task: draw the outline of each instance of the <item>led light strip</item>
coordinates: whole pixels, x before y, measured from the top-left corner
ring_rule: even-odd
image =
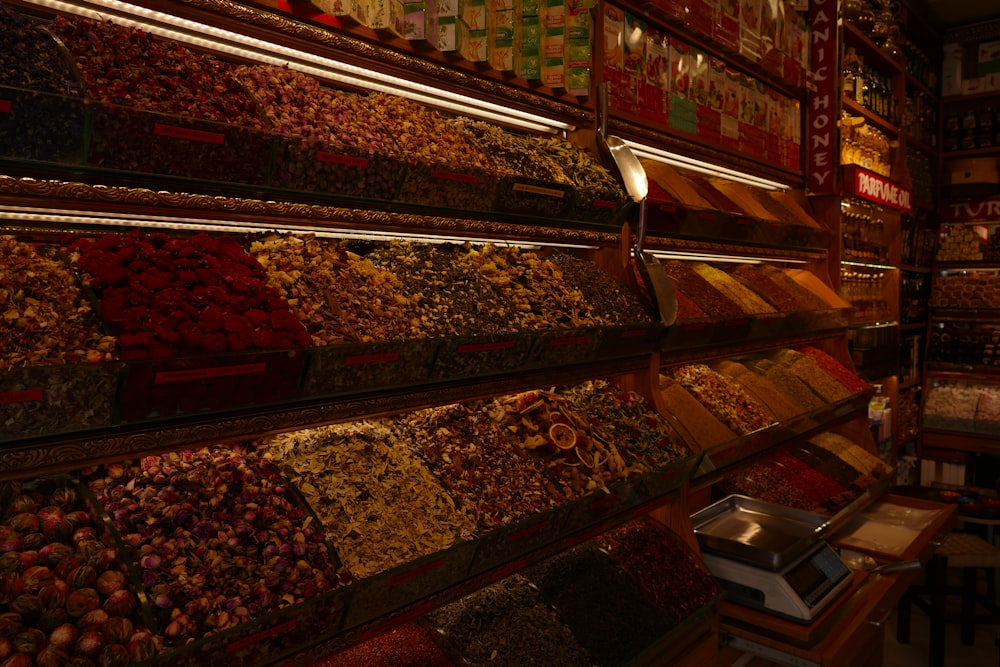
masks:
[[[789,189],[788,185],[736,171],[731,169],[685,156],[673,153],[626,139],[624,141],[638,156],[712,176],[718,176],[748,185],[759,187],[771,190],[782,190]]]
[[[522,242],[499,238],[485,238],[457,235],[424,234],[412,232],[386,231],[292,225],[284,222],[279,226],[267,223],[237,223],[210,219],[95,212],[84,214],[75,211],[62,209],[42,209],[27,207],[3,207],[0,212],[4,220],[37,223],[131,227],[139,226],[159,229],[240,233],[257,233],[269,231],[290,231],[313,234],[320,238],[362,240],[410,240],[431,243],[487,243],[531,249],[550,247],[582,249],[599,249],[596,245],[558,241],[536,240]]]
[[[840,262],[842,265],[859,267],[880,269],[887,270],[894,270],[898,267],[872,263],[868,263],[845,260]]]
[[[805,264],[806,260],[794,258],[720,255],[680,251],[660,251],[649,251],[653,256],[659,259],[671,259],[695,261],[758,264],[766,262],[775,262]]]
[[[374,71],[259,39],[116,0],[81,0],[80,4],[59,0],[28,0],[34,4],[58,11],[107,21],[109,11],[115,14],[114,19],[121,24],[142,29],[165,38],[271,65],[286,65],[305,73],[365,89],[397,95],[432,106],[536,131],[554,133],[576,129],[572,125],[536,114],[508,107]]]

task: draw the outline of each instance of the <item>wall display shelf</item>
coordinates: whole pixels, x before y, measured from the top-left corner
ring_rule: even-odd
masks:
[[[114,398],[109,420],[8,440],[0,452],[0,478],[7,482],[143,457],[168,456],[209,443],[229,446],[330,425],[342,425],[548,387],[607,379],[647,400],[664,423],[676,423],[657,385],[662,370],[681,364],[816,346],[848,368],[847,306],[830,288],[827,244],[837,235],[803,214],[802,200],[757,199],[761,193],[725,191],[733,205],[717,203],[719,191],[705,208],[680,199],[678,208],[653,211],[646,249],[698,272],[739,275],[720,259],[744,258],[759,268],[777,271],[821,300],[810,306],[687,319],[670,328],[651,321],[464,339],[454,336],[398,346],[385,340],[324,350],[305,347],[241,353],[230,357],[119,362],[105,381]],[[867,387],[776,421],[774,425],[683,456],[570,500],[344,585],[332,591],[157,657],[164,664],[201,664],[220,655],[240,665],[309,665],[330,654],[381,636],[457,601],[594,541],[639,518],[654,516],[697,553],[689,512],[718,479],[782,447],[835,429],[872,451],[865,412]],[[593,263],[637,293],[640,289],[629,259],[638,206],[614,206],[609,218],[593,219],[434,203],[338,196],[253,183],[196,185],[194,180],[42,162],[19,156],[0,163],[0,202],[5,231],[22,239],[58,239],[71,231],[93,236],[134,226],[185,236],[198,231],[238,235],[277,229],[374,244],[389,238],[520,245],[540,254],[562,251]],[[567,131],[571,144],[596,124],[588,99],[442,55],[423,54],[421,46],[357,25],[341,33],[300,14],[298,5],[267,5],[273,12],[225,1],[149,2],[149,8],[326,57],[338,53],[350,64],[405,77],[541,116],[543,126]],[[776,159],[763,164],[696,134],[680,138],[661,128],[612,114],[609,126],[631,140],[684,150],[794,186],[803,179],[799,166]],[[720,600],[710,600],[657,642],[643,659],[690,666],[716,661]],[[838,616],[856,618],[841,631],[859,637],[868,612],[906,587],[905,577],[868,577],[859,572],[857,589]],[[756,74],[789,102],[801,102],[805,89],[791,67],[774,76],[772,66],[720,48],[716,54],[744,74]],[[232,390],[243,373],[263,368],[275,373],[264,395],[246,397]],[[137,405],[160,391],[157,380],[212,382],[217,392],[201,398],[172,386],[158,403]],[[3,407],[32,401],[38,392],[23,382],[4,395]],[[463,347],[486,358],[472,365],[450,363]],[[392,362],[399,372],[356,367]],[[188,128],[188,136],[213,136],[211,128]],[[15,6],[45,14],[37,5],[18,0]],[[821,646],[817,650],[840,658],[843,649]],[[716,37],[695,45],[716,49]],[[353,89],[328,73],[330,83]],[[349,381],[338,372],[351,366]],[[205,406],[204,399],[229,401]],[[668,30],[687,31],[669,21]]]

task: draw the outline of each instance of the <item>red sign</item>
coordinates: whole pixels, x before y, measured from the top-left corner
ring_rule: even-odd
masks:
[[[359,157],[347,156],[321,151],[316,153],[316,161],[337,164],[362,168],[367,168],[369,164],[368,159]]]
[[[223,144],[225,139],[224,134],[220,133],[204,131],[157,123],[154,127],[154,134],[158,136],[162,136],[188,140],[204,143]]]
[[[809,96],[807,102],[806,130],[808,155],[806,172],[807,190],[811,193],[836,193],[836,166],[839,162],[839,154],[836,118],[839,112],[839,79],[837,25],[837,0],[813,0],[810,4],[809,21],[811,38],[810,51],[810,60],[815,88]]]
[[[947,202],[942,205],[939,212],[941,223],[981,221],[1000,221],[1000,195],[989,198]]]
[[[12,105],[11,101],[7,100],[0,100],[0,113],[12,113]]]
[[[292,629],[297,625],[297,621],[293,619],[280,624],[271,628],[264,630],[231,643],[227,647],[227,652],[234,652],[257,643],[271,637],[288,631]]]
[[[31,389],[0,393],[0,405],[38,401],[42,400],[43,394],[42,389]]]
[[[434,170],[433,174],[434,178],[453,181],[473,185],[477,184],[479,180],[477,176],[473,175],[447,171],[443,170]]]
[[[392,363],[398,361],[400,356],[398,352],[363,355],[350,356],[345,359],[345,365],[349,366],[374,364],[383,363]]]
[[[195,380],[262,373],[266,370],[266,363],[247,364],[180,371],[173,371],[159,372],[155,374],[155,383]]]
[[[456,352],[459,354],[498,351],[511,349],[515,347],[515,341],[502,341],[498,342],[462,345],[457,348]]]
[[[858,197],[908,213],[912,211],[912,195],[911,191],[880,175],[855,167],[847,168],[848,173],[853,172],[853,178],[845,178],[845,189],[850,193]]]

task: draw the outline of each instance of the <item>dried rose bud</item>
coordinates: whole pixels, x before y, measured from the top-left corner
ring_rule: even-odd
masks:
[[[100,652],[104,645],[104,641],[100,632],[94,631],[89,631],[81,634],[77,640],[75,646],[78,653],[88,657],[96,657]]]
[[[23,572],[22,579],[23,587],[24,591],[31,593],[36,593],[43,587],[53,582],[54,576],[51,570],[46,566],[35,565],[28,568]]]
[[[87,612],[96,609],[100,606],[100,597],[96,590],[89,588],[81,588],[71,592],[67,598],[66,609],[70,616],[77,618],[84,616]]]
[[[55,567],[62,561],[73,556],[75,552],[73,548],[66,544],[55,542],[42,547],[38,552],[39,560],[50,567]]]
[[[95,529],[90,526],[81,526],[75,530],[72,537],[72,541],[75,546],[79,546],[80,543],[84,541],[97,541],[97,535]]]
[[[87,512],[80,510],[76,510],[66,514],[66,520],[68,521],[75,531],[83,527],[89,527],[91,520],[90,516]]]
[[[27,551],[23,551],[18,554],[20,565],[22,570],[26,570],[38,564],[38,555],[36,550],[27,550]],[[44,542],[44,537],[41,538]]]
[[[73,532],[73,528],[69,522],[64,517],[46,519],[42,521],[42,533],[47,540],[55,542],[70,542]]]
[[[69,575],[66,580],[69,585],[75,588],[91,588],[96,584],[97,578],[97,572],[94,567],[87,565],[81,565],[74,569]]]
[[[68,579],[69,575],[78,567],[85,564],[84,563],[83,559],[75,555],[60,561],[53,569],[55,576],[61,579]]]
[[[35,628],[31,628],[20,631],[13,639],[13,645],[16,652],[32,655],[36,653],[44,647],[47,638],[44,632]]]
[[[11,572],[19,572],[22,568],[18,552],[7,552],[0,555],[0,572],[4,573]]]
[[[58,487],[53,491],[50,497],[50,501],[56,506],[66,512],[72,511],[78,501],[78,497],[76,491],[69,487]]]
[[[40,598],[36,595],[28,593],[24,593],[13,600],[10,606],[12,611],[19,613],[23,619],[28,620],[35,619],[43,611],[44,606]]]
[[[8,521],[8,526],[12,529],[20,533],[36,532],[40,530],[41,523],[37,515],[29,512],[23,512],[11,517]]]
[[[126,578],[124,573],[118,570],[106,570],[98,576],[95,586],[100,594],[107,596],[116,591],[126,587]]]
[[[15,530],[7,526],[0,526],[0,552],[8,552],[17,551],[23,548],[24,541],[21,535]]]
[[[133,663],[139,663],[151,659],[157,652],[156,644],[152,637],[147,634],[142,636],[133,636],[128,645],[128,649],[129,655]]]
[[[42,532],[35,532],[24,535],[23,540],[23,548],[27,550],[36,551],[49,542],[49,540]]]
[[[77,620],[77,626],[82,632],[91,631],[99,631],[103,633],[110,618],[107,612],[100,608],[96,608],[89,611]]]
[[[130,656],[128,650],[125,646],[116,643],[105,646],[101,651],[98,657],[98,667],[124,667],[130,663]]]
[[[46,609],[40,614],[35,624],[39,629],[45,632],[49,632],[62,625],[67,623],[71,620],[65,608],[56,608],[54,609]]]
[[[38,667],[63,667],[69,659],[69,655],[63,647],[49,645],[40,652],[35,660]]]
[[[111,593],[105,601],[103,607],[109,614],[117,616],[129,616],[134,612],[137,606],[137,598],[131,591],[124,589],[120,589]]]
[[[129,618],[118,616],[114,616],[109,619],[105,628],[106,637],[113,643],[127,645],[130,641],[134,632],[134,625]]]
[[[63,647],[69,649],[75,644],[79,637],[80,633],[76,626],[67,623],[59,626],[52,630],[49,636],[49,641],[50,645]]]
[[[11,656],[4,661],[0,666],[1,667],[33,667],[33,662],[29,656],[18,653]]]
[[[69,592],[69,586],[64,582],[55,578],[53,582],[42,587],[39,591],[38,596],[44,607],[51,609],[64,606]]]
[[[12,638],[22,629],[23,625],[21,617],[17,612],[0,613],[0,637]]]

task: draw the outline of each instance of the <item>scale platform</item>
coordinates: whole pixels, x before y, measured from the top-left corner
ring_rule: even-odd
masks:
[[[803,623],[809,623],[852,584],[851,572],[836,552],[818,536],[827,519],[822,515],[796,510],[738,495],[731,495],[692,516],[695,532],[703,552],[703,559],[710,572],[727,592],[730,601]]]

